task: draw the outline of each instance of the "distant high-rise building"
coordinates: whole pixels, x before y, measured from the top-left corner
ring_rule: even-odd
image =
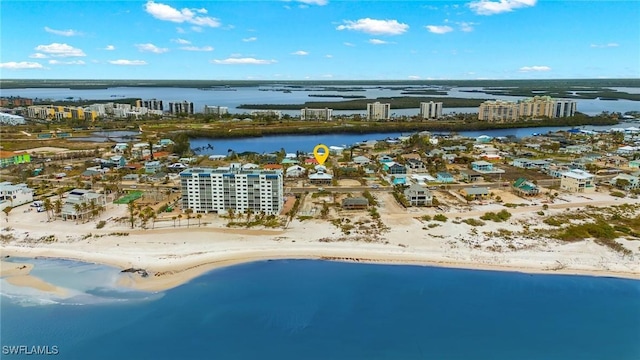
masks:
[[[205,105],[204,108],[204,114],[207,114],[221,116],[229,113],[228,111],[228,107],[215,106]]]
[[[485,101],[480,105],[479,110],[478,119],[483,121],[496,122],[514,121],[518,119],[518,104],[513,102],[498,100],[493,101]]]
[[[281,120],[282,116],[282,112],[278,110],[253,110],[252,112],[251,110],[251,115],[256,116],[274,116]]]
[[[194,106],[193,102],[184,101],[182,102],[170,102],[169,105],[169,112],[172,114],[194,114]]]
[[[521,118],[533,118],[546,117],[550,118],[554,117],[554,106],[555,102],[551,97],[547,96],[534,96],[534,97],[525,99],[518,102],[518,116]]]
[[[420,102],[420,111],[419,116],[424,119],[437,119],[442,117],[442,110],[443,102],[435,102],[432,101],[428,102]]]
[[[145,107],[150,110],[159,110],[163,111],[164,109],[162,100],[153,99],[149,99],[147,100],[137,100],[136,103],[136,107]]]
[[[386,120],[390,118],[390,103],[385,103],[376,102],[374,103],[367,103],[367,120]]]
[[[323,109],[319,109],[305,108],[301,110],[301,121],[332,121],[332,109],[325,108]]]
[[[556,100],[553,112],[555,113],[553,117],[560,118],[566,117],[570,117],[574,116],[577,109],[577,105],[576,101],[572,100]]]

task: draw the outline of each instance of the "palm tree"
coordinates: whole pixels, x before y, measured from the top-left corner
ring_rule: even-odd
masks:
[[[249,207],[246,211],[246,227],[249,227],[250,225],[250,220],[253,213],[253,210],[250,208]]]
[[[181,226],[181,222],[182,214],[180,214],[177,216],[178,220],[178,224],[179,228]]]
[[[62,208],[63,205],[60,199],[57,199],[53,204],[55,215],[56,216],[60,215]]]
[[[192,212],[193,214],[193,209],[189,208],[185,210],[186,215],[187,219],[187,228],[189,228],[190,220]]]
[[[78,222],[78,218],[82,208],[81,204],[77,203],[75,204],[74,205],[75,215],[76,225]]]
[[[132,201],[127,204],[127,205],[129,213],[129,218],[131,225],[132,230],[134,227],[135,222],[136,206],[134,202]]]
[[[50,213],[48,212],[52,211],[53,207],[53,206],[50,199],[48,198],[46,198],[43,203],[45,210],[46,211],[48,220],[46,221],[50,221],[51,219]]]
[[[176,216],[172,216],[173,224],[174,229],[176,226],[175,224],[176,220]]]
[[[202,214],[198,213],[196,217],[197,217],[198,221],[198,227],[200,227],[201,223]]]

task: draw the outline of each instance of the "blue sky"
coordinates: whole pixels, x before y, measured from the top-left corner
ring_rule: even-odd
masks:
[[[477,0],[469,1],[348,1],[344,0],[254,1],[25,1],[3,0],[0,16],[0,78],[91,79],[306,80],[499,79],[610,78],[640,78],[640,1]]]

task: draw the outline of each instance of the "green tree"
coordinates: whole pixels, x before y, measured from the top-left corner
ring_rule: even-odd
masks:
[[[9,213],[11,212],[12,208],[11,206],[8,206],[6,207],[2,210],[5,214],[6,222],[8,222]]]

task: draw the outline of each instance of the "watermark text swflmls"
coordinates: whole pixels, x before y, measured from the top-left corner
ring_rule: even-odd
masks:
[[[59,347],[56,345],[48,346],[50,345],[2,345],[2,355],[59,355]]]

